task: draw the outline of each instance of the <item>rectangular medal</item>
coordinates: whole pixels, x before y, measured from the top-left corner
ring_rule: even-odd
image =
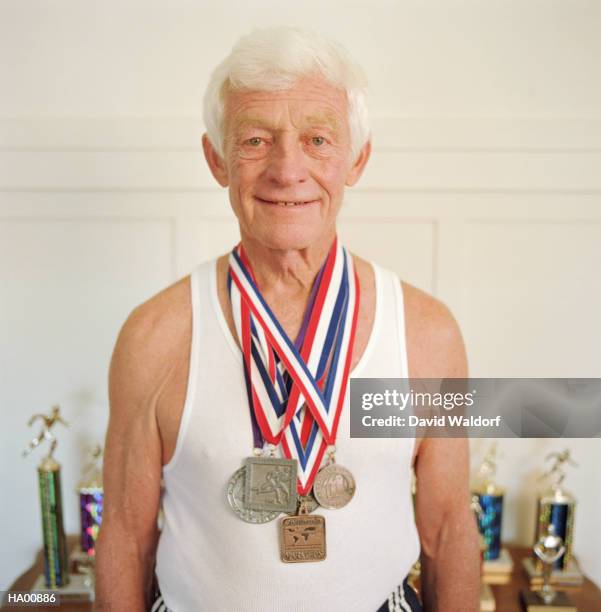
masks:
[[[248,457],[245,462],[246,466],[245,493],[245,505],[248,509],[258,511],[276,511],[288,513],[296,513],[297,505],[297,460],[272,457]]]
[[[324,560],[326,556],[325,521],[325,517],[318,515],[301,514],[286,518],[280,520],[280,553],[282,561],[288,563],[311,562]]]

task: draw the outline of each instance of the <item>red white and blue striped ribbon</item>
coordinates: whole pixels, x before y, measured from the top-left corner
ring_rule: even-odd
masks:
[[[231,252],[228,283],[233,316],[244,359],[244,366],[255,445],[261,447],[264,441],[275,446],[281,443],[283,456],[297,458],[299,467],[298,488],[301,495],[310,490],[327,446],[334,444],[347,387],[359,304],[359,287],[351,255],[335,240],[313,288],[299,337],[296,342],[292,342],[260,293],[250,264],[240,244]]]

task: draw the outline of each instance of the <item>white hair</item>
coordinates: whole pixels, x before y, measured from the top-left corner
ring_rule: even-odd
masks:
[[[362,147],[369,140],[370,130],[367,103],[367,82],[363,71],[359,65],[353,61],[341,45],[314,33],[294,28],[280,26],[256,30],[240,39],[233,48],[228,57],[218,65],[212,74],[204,96],[203,117],[209,140],[219,155],[224,156],[224,114],[227,92],[234,90],[257,90],[261,91],[289,89],[302,77],[318,74],[328,83],[346,91],[352,155],[355,160]]]

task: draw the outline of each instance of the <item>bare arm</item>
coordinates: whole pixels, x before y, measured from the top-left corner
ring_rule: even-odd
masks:
[[[479,610],[480,558],[475,519],[469,505],[468,472],[468,445],[466,439],[427,439],[422,442],[416,468],[417,483],[416,506],[416,520],[422,548],[421,564],[422,594],[425,611],[470,612]]]
[[[147,610],[147,597],[150,590],[157,537],[157,514],[159,506],[161,471],[161,442],[156,419],[156,405],[160,390],[160,370],[157,365],[155,321],[145,311],[135,310],[124,325],[115,347],[111,363],[109,381],[110,417],[104,457],[104,504],[102,525],[97,546],[96,610],[127,610],[133,612]]]
[[[469,448],[467,439],[431,438],[419,441],[415,465],[417,486],[415,507],[416,519],[421,545],[421,580],[424,609],[428,612],[475,612],[479,610],[480,568],[480,555],[475,518],[470,508],[469,481]],[[435,299],[413,288],[406,288],[406,296],[411,378],[467,378],[467,361],[462,337],[456,322],[446,307]]]

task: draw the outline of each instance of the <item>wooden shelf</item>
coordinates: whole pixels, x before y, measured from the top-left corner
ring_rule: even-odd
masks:
[[[530,549],[526,547],[506,545],[514,562],[514,568],[511,581],[508,585],[491,585],[496,601],[496,611],[501,612],[522,612],[519,596],[520,590],[528,588],[528,582],[522,566],[522,559],[530,554]],[[601,590],[592,582],[585,578],[584,584],[579,589],[569,589],[569,594],[579,612],[596,612],[601,611]],[[41,550],[33,565],[20,576],[13,584],[9,590],[25,591],[30,589],[38,575],[43,571],[43,554]],[[52,612],[59,609],[65,612],[92,612],[93,607],[92,603],[65,603],[58,608],[54,607],[43,608],[38,606],[35,610]],[[70,536],[68,540],[71,549],[79,544],[77,536]],[[2,610],[14,609],[18,608],[2,608]]]

